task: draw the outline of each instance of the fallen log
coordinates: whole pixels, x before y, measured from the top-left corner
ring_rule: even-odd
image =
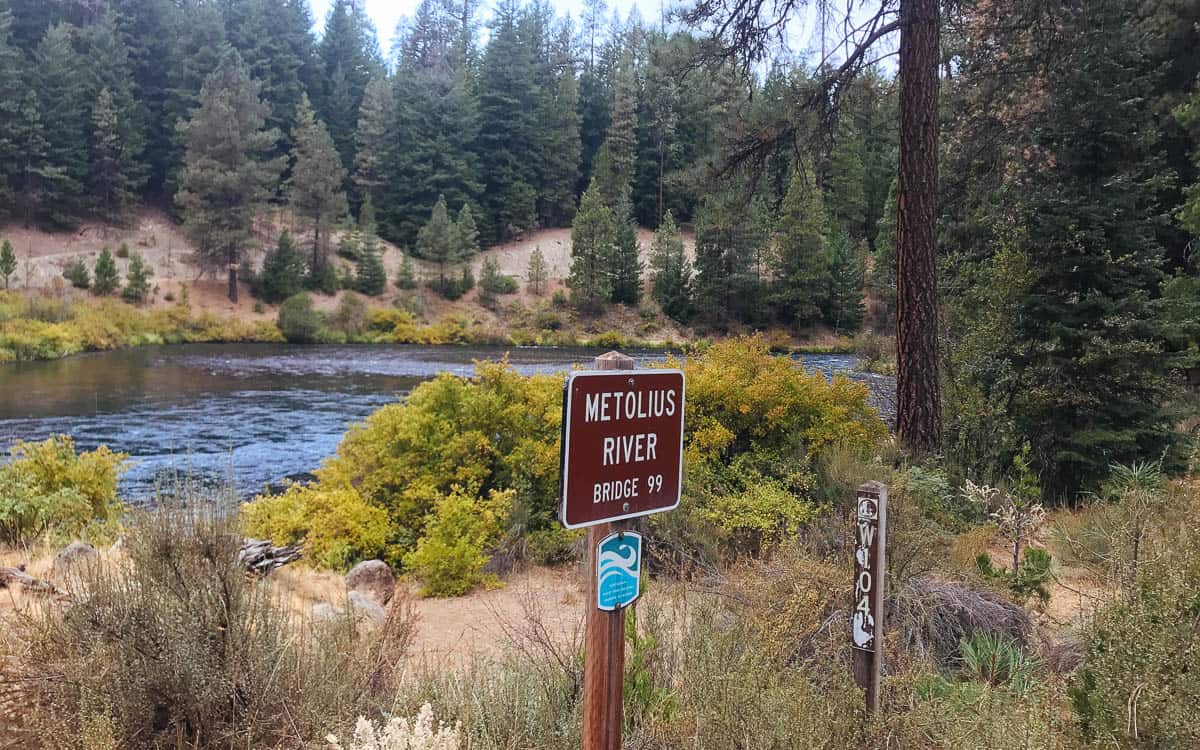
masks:
[[[6,588],[13,583],[19,583],[23,591],[28,593],[50,595],[66,595],[66,592],[60,589],[50,581],[37,578],[27,573],[24,565],[0,568],[0,588]]]
[[[301,548],[297,546],[275,546],[270,541],[246,538],[238,554],[238,562],[245,567],[248,571],[264,577],[274,570],[297,560],[302,556]]]

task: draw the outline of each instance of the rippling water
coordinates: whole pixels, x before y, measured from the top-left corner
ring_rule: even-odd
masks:
[[[204,481],[229,482],[247,496],[285,478],[309,473],[333,452],[348,426],[410,391],[416,384],[441,372],[471,374],[474,359],[496,359],[508,354],[510,362],[523,373],[564,371],[574,364],[588,362],[598,351],[580,349],[480,347],[225,345],[193,344],[88,354],[57,361],[0,365],[0,445],[62,433],[73,436],[79,448],[90,449],[102,444],[131,455],[135,463],[123,481],[123,492],[134,499],[152,496],[157,481],[177,471]],[[849,369],[854,359],[847,355],[813,355],[804,357],[805,364],[828,373]],[[664,359],[663,353],[632,352],[640,363]]]

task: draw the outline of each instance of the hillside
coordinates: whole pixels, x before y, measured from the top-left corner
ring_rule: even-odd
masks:
[[[11,241],[19,262],[12,284],[17,289],[64,289],[63,269],[78,258],[91,269],[104,246],[115,252],[124,244],[131,253],[140,253],[153,271],[150,307],[164,307],[181,298],[183,286],[195,311],[229,315],[248,321],[275,319],[278,306],[264,305],[253,299],[244,283],[237,305],[227,300],[225,279],[204,271],[195,261],[192,247],[175,222],[162,211],[146,209],[127,227],[87,222],[72,232],[50,232],[13,223],[0,228],[0,237]],[[404,306],[430,322],[449,315],[462,316],[483,327],[503,332],[524,324],[521,313],[549,304],[554,291],[564,289],[571,262],[571,229],[557,228],[529,232],[523,238],[491,247],[478,254],[470,263],[477,279],[485,259],[494,257],[502,273],[516,277],[520,291],[503,297],[493,310],[478,305],[476,289],[455,302],[444,299],[426,289],[400,290],[390,283],[382,296],[368,300],[370,307]],[[616,306],[596,318],[579,319],[569,310],[560,311],[566,327],[588,335],[612,330],[649,342],[686,341],[694,333],[669,321],[653,304],[645,304],[643,311]],[[280,228],[296,229],[284,215],[258,223],[259,249],[247,253],[247,258],[256,269]],[[541,296],[526,291],[524,279],[531,253],[539,247],[545,257],[550,283]],[[384,265],[390,282],[394,280],[405,256],[401,248],[382,240]],[[642,228],[639,232],[639,252],[644,267],[648,267],[654,232]],[[328,311],[337,309],[344,292],[331,296],[313,294],[316,308]],[[436,274],[436,265],[409,256],[418,278],[429,279]],[[694,257],[694,237],[685,234],[685,246],[689,257]],[[115,261],[123,278],[130,260],[118,256]],[[349,269],[350,262],[331,254],[332,261]]]

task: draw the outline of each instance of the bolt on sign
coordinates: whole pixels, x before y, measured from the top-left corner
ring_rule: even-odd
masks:
[[[562,475],[561,522],[568,528],[578,528],[670,510],[679,504],[682,476],[683,419],[685,391],[683,372],[677,370],[572,372],[565,385],[562,451]]]
[[[852,616],[852,645],[856,648],[868,651],[875,651],[880,622],[884,547],[882,538],[885,528],[886,489],[878,483],[869,482],[859,487],[857,495],[855,526],[855,562],[854,606]]]
[[[597,609],[604,611],[613,611],[631,605],[640,596],[640,584],[642,537],[638,532],[620,531],[606,536],[597,546],[597,562],[596,566],[597,584]]]

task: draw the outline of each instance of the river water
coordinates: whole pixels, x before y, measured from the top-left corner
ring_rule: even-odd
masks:
[[[104,445],[130,455],[134,463],[122,482],[122,494],[132,499],[148,499],[171,476],[186,476],[198,482],[233,486],[241,495],[251,495],[285,479],[305,476],[332,454],[348,426],[409,392],[415,385],[441,372],[469,375],[475,360],[498,359],[506,354],[521,373],[566,371],[574,364],[588,362],[600,351],[583,349],[426,346],[304,346],[261,344],[189,344],[86,354],[56,361],[0,365],[0,446],[62,434],[71,435],[82,450]],[[805,365],[829,373],[848,370],[854,362],[850,355],[805,355]],[[640,364],[665,358],[662,352],[630,352]]]

